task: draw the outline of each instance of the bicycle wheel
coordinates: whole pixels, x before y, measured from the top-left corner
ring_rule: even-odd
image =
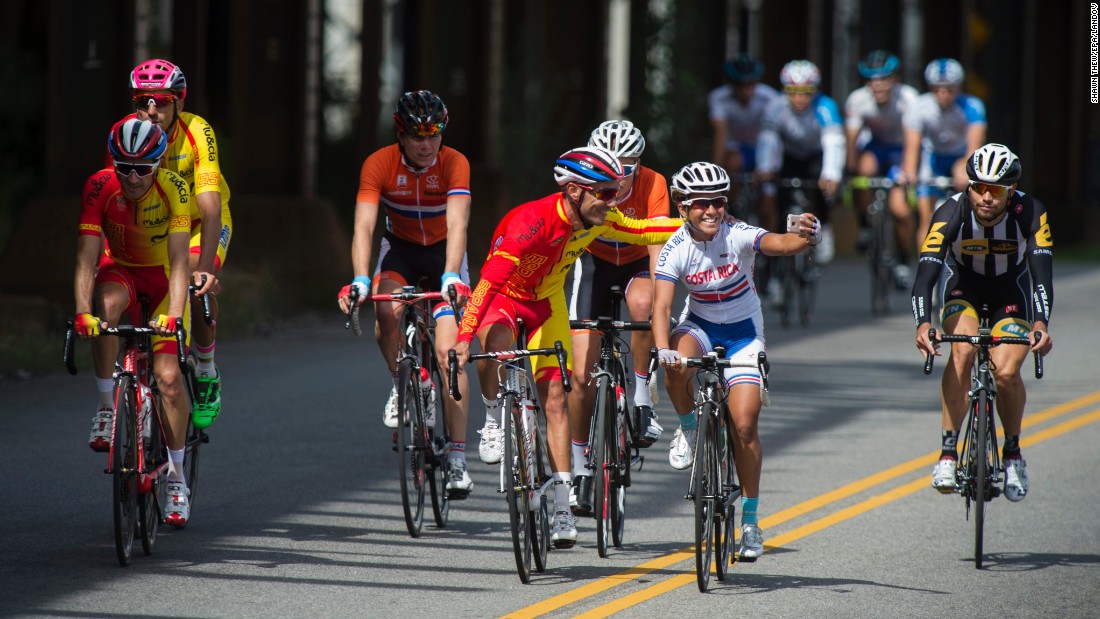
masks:
[[[778,257],[777,262],[783,296],[783,300],[780,310],[781,327],[787,328],[791,325],[800,288],[797,274],[795,270],[794,262],[795,258],[791,256]]]
[[[136,412],[136,395],[132,377],[122,374],[116,383],[114,436],[111,451],[111,466],[113,486],[113,505],[116,554],[120,564],[125,567],[129,563],[136,531],[138,515],[137,499],[138,491],[138,454],[137,429],[135,424]]]
[[[817,268],[812,263],[809,254],[803,253],[794,257],[797,274],[796,281],[798,288],[799,321],[802,326],[807,326],[811,321],[815,307],[816,287],[816,276],[814,272]]]
[[[886,206],[876,202],[872,207],[877,209],[871,216],[871,226],[872,236],[867,256],[870,273],[872,314],[877,316],[886,314],[889,309],[889,299],[893,275],[888,266],[888,246],[886,224],[887,215],[883,210]]]
[[[736,470],[733,456],[734,446],[733,428],[727,420],[720,425],[724,428],[718,433],[725,438],[720,447],[718,462],[722,493],[716,516],[715,534],[716,574],[719,581],[724,581],[731,561],[736,525],[736,502],[740,495],[740,489],[736,483]]]
[[[517,570],[521,581],[525,584],[530,583],[532,553],[533,549],[531,530],[528,520],[531,516],[529,494],[531,481],[528,475],[528,455],[522,431],[521,419],[523,413],[514,395],[505,395],[503,413],[505,426],[504,430],[503,479],[508,507],[511,533]]]
[[[547,557],[550,546],[550,517],[547,497],[540,493],[538,504],[532,507],[530,523],[530,531],[533,547],[533,555],[536,571],[540,573],[545,571],[547,563]],[[536,438],[534,442],[535,450],[535,487],[542,488],[549,479],[546,469],[546,456],[547,450],[545,429],[539,420],[541,420],[540,408],[536,405]]]
[[[626,412],[617,404],[615,416],[616,420],[614,440],[614,466],[612,470],[611,480],[608,500],[610,525],[613,545],[617,548],[622,548],[625,530],[625,507],[626,489],[629,484],[630,441],[626,418]]]
[[[426,479],[425,461],[426,455],[424,448],[426,441],[423,437],[426,432],[423,421],[418,368],[414,367],[412,360],[406,359],[400,363],[398,383],[398,437],[397,441],[398,465],[403,512],[408,532],[413,537],[419,537],[423,522]]]
[[[977,432],[974,440],[972,453],[976,462],[974,483],[975,491],[975,535],[974,542],[975,568],[980,569],[982,565],[985,508],[987,501],[991,500],[989,478],[990,472],[988,446],[990,428],[989,419],[991,413],[990,402],[986,389],[979,389],[975,395],[975,413],[977,417]]]
[[[718,468],[716,459],[717,445],[713,420],[713,404],[705,403],[700,417],[694,456],[693,474],[695,482],[694,495],[695,519],[695,547],[697,582],[700,591],[704,593],[708,589],[713,556],[713,535],[715,512],[715,496],[720,490],[717,485]]]
[[[430,490],[433,515],[437,527],[442,528],[446,527],[449,517],[450,498],[446,489],[448,480],[447,459],[447,443],[449,439],[443,404],[443,398],[447,396],[439,369],[436,363],[432,362],[431,378],[436,390],[435,405],[435,428],[429,432],[432,446],[430,457]]]
[[[596,523],[597,550],[600,557],[604,558],[608,557],[608,547],[611,540],[610,519],[611,511],[609,498],[613,463],[615,411],[615,395],[609,377],[601,376],[597,381],[593,420],[594,438],[590,448],[594,450],[592,461],[594,465],[593,476],[593,510]]]
[[[155,545],[161,519],[161,506],[165,504],[165,485],[162,479],[162,467],[167,461],[167,454],[161,429],[159,396],[153,396],[154,400],[148,415],[148,431],[144,433],[144,471],[141,477],[141,489],[138,499],[138,520],[140,537],[144,554],[150,555]]]

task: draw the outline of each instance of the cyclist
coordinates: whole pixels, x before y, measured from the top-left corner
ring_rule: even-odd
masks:
[[[904,182],[917,185],[919,219],[916,240],[919,245],[927,234],[936,199],[946,197],[947,193],[928,185],[933,176],[951,177],[954,181],[954,189],[961,191],[967,187],[968,177],[965,169],[968,153],[974,152],[985,142],[986,132],[985,106],[980,98],[960,92],[965,72],[959,62],[950,58],[941,58],[932,61],[926,66],[925,77],[930,92],[922,94],[903,116],[904,144],[902,171]]]
[[[377,150],[366,159],[362,167],[356,205],[351,257],[355,276],[352,284],[341,291],[339,298],[341,310],[348,313],[350,286],[358,288],[361,304],[368,293],[385,294],[399,292],[404,285],[418,285],[427,291],[441,290],[445,296],[452,283],[456,289],[457,303],[461,304],[469,294],[466,248],[467,230],[471,202],[469,161],[462,153],[441,144],[450,117],[442,98],[427,89],[405,92],[398,98],[393,115],[397,142]],[[458,402],[446,394],[444,406],[450,438],[447,446],[448,488],[451,498],[465,498],[472,488],[465,456],[468,405],[465,398]],[[397,355],[404,305],[393,302],[380,302],[375,305],[375,335],[395,383],[384,409],[384,426],[397,428]],[[434,309],[437,362],[445,369],[448,349],[452,348],[458,325],[449,304],[439,303]],[[372,243],[381,205],[386,215],[386,222],[373,279],[367,275],[371,260]],[[467,381],[462,377],[458,388],[464,396],[467,392]],[[450,394],[448,386],[442,385],[442,393]]]
[[[489,256],[481,270],[481,278],[470,299],[460,325],[455,349],[461,368],[468,358],[470,344],[476,334],[484,351],[507,350],[516,339],[516,318],[523,319],[529,334],[527,345],[532,348],[552,347],[559,340],[570,354],[570,337],[563,283],[575,261],[598,235],[616,241],[644,244],[663,244],[680,225],[679,219],[639,220],[627,217],[614,208],[624,174],[622,165],[616,155],[600,147],[578,147],[559,156],[553,169],[560,191],[513,208],[496,227]],[[555,488],[552,541],[557,548],[573,548],[577,533],[568,497],[572,479],[568,406],[556,360],[536,356],[532,360],[533,375],[546,414],[549,455]],[[489,397],[497,392],[496,374],[489,363],[480,363],[478,371],[487,414],[479,451],[486,463],[500,462],[504,436],[500,428],[501,403]]]
[[[185,76],[179,67],[164,59],[150,59],[136,66],[130,73],[130,82],[137,119],[152,121],[167,133],[168,145],[162,165],[184,179],[190,189],[192,234],[189,246],[189,263],[198,294],[207,294],[212,316],[216,320],[218,313],[217,292],[222,288],[217,275],[224,265],[233,230],[229,207],[230,191],[220,167],[220,157],[213,128],[202,117],[183,111],[187,88]],[[191,324],[192,348],[196,362],[195,371],[196,387],[191,420],[197,428],[207,428],[218,418],[221,408],[220,373],[214,362],[216,329],[201,319]],[[193,316],[202,316],[201,300],[196,296],[191,299]]]
[[[147,297],[153,320],[148,324],[159,332],[152,338],[154,370],[164,406],[164,426],[170,461],[164,517],[169,524],[182,527],[189,517],[189,492],[183,470],[184,445],[186,438],[188,403],[177,358],[176,326],[187,322],[188,246],[191,231],[189,190],[183,178],[160,165],[169,145],[165,133],[150,121],[125,118],[113,126],[107,139],[113,165],[90,176],[83,190],[74,282],[76,309],[73,328],[80,337],[91,337],[99,403],[88,445],[99,452],[108,451],[113,431],[113,370],[119,347],[116,337],[96,338],[104,327],[117,326],[124,313],[136,324],[139,297]]]
[[[917,326],[916,345],[921,354],[941,354],[928,338],[932,290],[943,268],[947,269],[942,301],[942,323],[945,334],[976,334],[979,324],[978,309],[985,303],[991,310],[990,322],[994,336],[1022,336],[1034,331],[1042,338],[1029,349],[1046,355],[1053,347],[1048,328],[1054,297],[1052,281],[1053,243],[1045,205],[1034,197],[1016,190],[1022,167],[1016,155],[1004,145],[987,143],[965,160],[969,189],[950,198],[935,213],[921,252],[911,299]],[[1028,350],[1020,346],[1001,346],[990,350],[997,390],[996,406],[1005,435],[1002,453],[1006,471],[1004,493],[1010,501],[1021,501],[1028,493],[1028,475],[1019,444],[1026,394],[1020,371]],[[932,486],[943,493],[954,492],[959,430],[967,408],[970,369],[977,353],[969,344],[952,344],[949,362],[942,379],[942,456],[933,471]],[[1030,278],[1030,297],[1026,290]]]
[[[711,91],[708,96],[708,105],[713,137],[712,161],[719,163],[732,175],[753,172],[756,168],[756,148],[765,109],[768,103],[780,95],[776,90],[760,81],[765,69],[764,63],[748,54],[743,53],[723,65],[727,83]],[[734,185],[734,199],[739,189]]]
[[[920,95],[914,87],[899,82],[897,78],[899,60],[897,56],[884,50],[874,50],[858,63],[859,74],[866,80],[866,84],[850,93],[845,104],[847,143],[847,168],[850,174],[870,177],[885,176],[896,181],[899,177],[904,139],[902,117]],[[888,205],[895,221],[896,250],[895,281],[901,290],[910,287],[910,256],[915,234],[911,210],[906,197],[904,186],[897,184],[888,193]],[[857,191],[860,222],[858,244],[861,251],[866,250],[871,232],[868,228],[866,213],[871,200],[870,191]]]
[[[730,359],[755,360],[759,351],[765,350],[761,304],[751,280],[755,254],[790,255],[806,250],[822,240],[819,219],[810,213],[801,214],[797,228],[786,234],[773,234],[744,222],[723,218],[730,181],[724,169],[714,164],[699,161],[685,166],[673,176],[670,193],[684,223],[661,249],[656,270],[653,332],[661,363],[666,366],[666,390],[679,417],[679,425],[672,440],[669,455],[670,465],[679,470],[691,468],[697,429],[690,386],[696,370],[676,366],[680,358],[700,356],[722,345]],[[735,431],[735,461],[743,492],[740,558],[751,562],[763,553],[763,537],[757,518],[762,452],[757,426],[761,407],[761,377],[757,369],[729,368],[723,373],[729,387],[728,408]],[[671,308],[675,288],[681,282],[688,290],[688,303],[676,329],[669,335]]]
[[[838,108],[834,100],[818,91],[821,77],[817,65],[807,60],[793,60],[783,67],[780,76],[786,96],[772,101],[765,110],[764,121],[758,144],[757,179],[768,182],[777,176],[785,178],[819,178],[818,191],[808,191],[813,211],[822,223],[822,242],[815,248],[814,258],[821,265],[828,263],[834,255],[833,239],[826,202],[836,194],[843,170],[845,153],[844,133]],[[765,194],[761,201],[761,226],[768,230],[778,230],[776,197]]]
[[[652,304],[652,269],[659,248],[653,244],[645,248],[601,236],[595,239],[576,261],[569,311],[570,319],[585,319],[612,315],[610,288],[619,285],[625,292],[625,299],[631,321],[649,321]],[[601,124],[591,134],[588,145],[606,149],[617,157],[625,174],[615,206],[623,215],[635,219],[662,219],[668,217],[668,197],[665,177],[639,163],[646,144],[641,131],[629,120],[611,120]],[[570,499],[575,513],[589,515],[591,507],[591,471],[586,468],[586,455],[595,394],[589,386],[589,374],[599,352],[600,335],[596,331],[580,330],[572,332],[574,387],[569,396],[575,498]],[[657,420],[650,391],[647,359],[653,338],[648,331],[634,331],[631,335],[631,351],[635,360],[634,419],[637,445],[649,447],[661,436],[662,429]]]

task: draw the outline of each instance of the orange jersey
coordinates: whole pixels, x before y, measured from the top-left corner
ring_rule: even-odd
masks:
[[[513,208],[498,225],[493,236],[493,247],[481,271],[481,279],[469,300],[459,330],[458,341],[472,341],[485,311],[498,293],[520,301],[538,301],[560,294],[564,306],[564,281],[575,261],[598,236],[625,243],[646,244],[662,244],[683,225],[681,219],[631,219],[614,208],[609,211],[605,224],[575,231],[566,214],[561,192]]]
[[[168,146],[162,161],[162,166],[182,177],[188,183],[192,196],[212,191],[219,191],[222,209],[221,218],[224,225],[231,222],[229,208],[230,190],[220,169],[220,157],[214,132],[211,126],[202,117],[182,111],[168,136]],[[201,213],[195,200],[190,204],[193,228],[197,228],[201,222]],[[137,114],[132,114],[126,118],[136,118]],[[108,153],[108,167],[112,163]]]
[[[113,169],[104,169],[90,177],[83,189],[83,204],[79,225],[79,235],[106,237],[106,253],[113,261],[126,266],[146,266],[169,265],[167,246],[167,235],[178,232],[189,233],[191,229],[190,209],[192,200],[187,183],[178,175],[160,167],[150,188],[137,202],[126,198]]]
[[[397,143],[380,149],[368,157],[362,166],[357,201],[362,203],[379,204],[385,209],[387,231],[399,238],[423,246],[431,245],[445,240],[447,235],[446,204],[449,196],[470,196],[470,167],[467,158],[456,150],[442,146],[435,161],[426,169],[416,171],[405,163]]]
[[[668,217],[670,210],[666,179],[662,175],[651,169],[639,166],[629,194],[616,207],[625,216],[635,219],[647,219]],[[618,241],[600,236],[586,250],[595,257],[612,264],[620,266],[645,258],[650,254],[643,246]]]

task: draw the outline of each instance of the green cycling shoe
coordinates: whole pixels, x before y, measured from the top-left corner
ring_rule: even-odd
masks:
[[[209,428],[217,419],[220,413],[220,371],[217,369],[213,377],[203,374],[195,377],[195,399],[192,412],[192,424],[199,429]]]

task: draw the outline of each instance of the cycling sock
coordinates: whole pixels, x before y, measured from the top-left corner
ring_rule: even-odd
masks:
[[[552,476],[555,488],[554,505],[554,511],[570,511],[569,500],[569,490],[572,485],[572,477],[571,473],[565,472],[554,472]]]
[[[634,404],[637,406],[648,406],[651,408],[655,405],[650,396],[649,385],[647,384],[648,374],[643,374],[635,370],[635,375]]]
[[[101,379],[97,377],[95,380],[98,394],[99,408],[114,408],[114,378]]]
[[[1018,458],[1022,458],[1019,442],[1019,435],[1012,436],[1006,436],[1004,445],[1002,451],[1002,456],[1005,460]]]
[[[501,406],[499,400],[495,399],[490,400],[484,396],[482,397],[486,410],[486,418],[492,418],[499,423],[501,420]]]
[[[195,356],[197,362],[196,367],[196,372],[201,375],[213,376],[216,372],[214,364],[214,359],[215,343],[212,342],[209,346],[203,346],[196,343],[192,346]]]
[[[941,435],[941,459],[948,458],[957,460],[957,444],[959,435],[959,431],[946,430],[942,430]]]
[[[172,481],[181,481],[186,484],[183,467],[184,453],[184,449],[174,450],[168,450],[170,464],[168,474],[168,479]]]
[[[686,414],[678,414],[680,426],[684,432],[697,429],[698,420],[693,411]]]
[[[573,465],[572,466],[573,476],[584,475],[591,475],[591,470],[587,468],[587,450],[590,444],[586,441],[582,442],[572,439],[571,444]]]
[[[447,459],[457,459],[465,461],[465,452],[466,442],[456,442],[452,441],[447,443]]]
[[[742,496],[742,514],[741,523],[742,525],[749,524],[758,525],[757,515],[758,497],[749,498]]]

